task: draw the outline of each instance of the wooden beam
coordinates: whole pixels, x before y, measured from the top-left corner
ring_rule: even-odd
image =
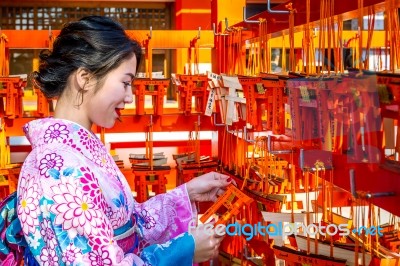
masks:
[[[43,49],[48,48],[49,32],[48,30],[1,30],[7,36],[8,40],[7,47],[13,49]],[[198,35],[198,30],[152,30],[152,49],[166,49],[189,48],[191,40]],[[208,48],[210,49],[214,47],[214,38],[213,31],[209,30],[201,30],[200,34],[199,45],[200,48]],[[131,37],[141,42],[147,38],[148,30],[126,30],[127,34]],[[56,36],[59,34],[60,30],[55,30],[51,32]]]

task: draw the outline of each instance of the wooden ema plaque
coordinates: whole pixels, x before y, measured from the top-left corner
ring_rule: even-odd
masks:
[[[223,206],[227,209],[226,211],[214,225],[221,224],[225,224],[229,221],[231,217],[237,215],[240,211],[244,205],[248,205],[254,200],[248,196],[231,183],[227,188],[224,194],[220,196],[214,204],[206,212],[200,219],[203,224]]]

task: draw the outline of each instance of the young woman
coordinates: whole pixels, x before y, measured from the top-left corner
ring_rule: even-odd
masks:
[[[125,105],[133,101],[131,85],[140,62],[141,48],[137,42],[130,39],[118,23],[109,18],[97,16],[90,16],[64,26],[54,43],[52,51],[43,51],[40,55],[40,68],[33,76],[35,84],[49,97],[58,96],[54,117],[35,120],[25,125],[24,130],[32,146],[32,151],[25,160],[19,179],[17,212],[28,247],[24,262],[43,265],[187,265],[208,260],[216,255],[222,236],[203,234],[200,229],[188,234],[188,226],[197,216],[192,202],[214,200],[231,181],[227,176],[217,173],[210,173],[192,180],[168,193],[156,196],[141,204],[135,202],[128,183],[101,142],[91,130],[92,123],[107,128],[112,127]]]

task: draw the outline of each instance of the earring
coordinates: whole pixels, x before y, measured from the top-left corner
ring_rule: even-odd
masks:
[[[73,106],[78,109],[79,109],[79,106],[83,103],[83,99],[84,89],[82,88],[77,92],[76,99],[75,101],[78,103]]]

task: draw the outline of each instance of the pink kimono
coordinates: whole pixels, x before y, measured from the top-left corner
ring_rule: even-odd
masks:
[[[192,265],[194,250],[194,238],[187,233],[189,223],[196,217],[195,208],[192,208],[185,185],[178,187],[169,193],[158,195],[143,203],[137,203],[134,199],[128,183],[99,139],[91,132],[79,125],[70,121],[52,118],[46,118],[33,121],[25,125],[24,130],[32,146],[32,151],[25,160],[19,179],[18,192],[18,217],[31,254],[40,265]]]

